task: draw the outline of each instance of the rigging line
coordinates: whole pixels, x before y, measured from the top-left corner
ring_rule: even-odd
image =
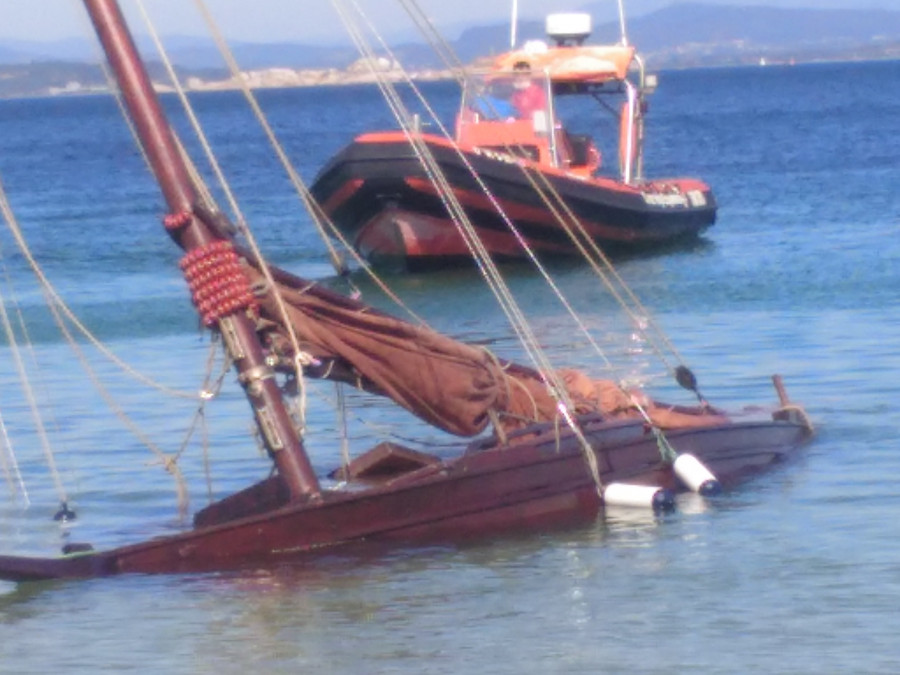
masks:
[[[300,396],[298,411],[300,417],[301,429],[305,427],[306,389],[303,373],[303,366],[306,358],[300,346],[294,327],[289,319],[283,297],[278,287],[251,231],[241,213],[236,200],[215,158],[211,148],[193,111],[162,44],[149,18],[144,10],[142,1],[137,0],[161,56],[197,134],[225,192],[232,209],[240,223],[244,225],[243,230],[276,301],[286,331],[295,355],[294,365]],[[324,215],[288,158],[239,70],[233,55],[202,0],[197,0],[197,5],[207,22],[222,55],[240,83],[244,95],[265,132],[296,190],[310,213],[321,237],[328,250],[335,268],[340,274],[343,270],[343,265],[328,238],[316,214]],[[406,306],[377,278],[376,283],[401,306]],[[414,317],[423,323],[411,310],[407,310]],[[346,240],[340,239],[346,246]]]
[[[230,186],[213,151],[206,135],[181,85],[177,75],[152,21],[147,13],[143,1],[137,0],[137,4],[156,48],[160,56],[194,132],[197,136],[208,162],[224,192],[240,228],[245,228],[244,219],[238,208]],[[211,192],[192,159],[185,149],[176,131],[170,127],[170,131],[177,145],[179,153],[187,168],[194,188],[203,203],[218,211],[218,206]],[[133,128],[129,115],[125,114],[129,126]]]
[[[37,384],[40,388],[41,399],[48,399],[44,380],[41,376],[42,372],[22,309],[16,298],[16,290],[1,246],[0,248],[0,260],[2,264],[5,284],[10,294],[22,340],[31,358],[31,364],[37,375]],[[3,425],[3,435],[5,439],[7,451],[25,498],[26,508],[30,502],[18,467],[17,460],[5,425]],[[57,433],[59,429],[54,413],[54,408],[50,407],[47,414],[50,418],[48,424]],[[11,480],[7,461],[4,454],[4,471]],[[6,304],[0,297],[0,302]],[[2,192],[2,185],[0,185],[0,192]]]
[[[219,374],[213,381],[212,387],[209,383],[212,378],[212,374],[216,352],[220,350],[212,348],[214,344],[220,342],[214,333],[208,358],[206,376],[204,382],[204,397],[210,400],[216,397],[221,390],[226,376],[231,370],[233,363],[223,344],[221,350],[223,356],[221,368]],[[206,413],[207,407],[203,404],[197,411],[201,429],[201,437],[202,459],[207,491],[208,502],[213,502],[213,494],[209,427]]]
[[[246,227],[232,192],[199,122],[185,96],[165,51],[142,4],[141,10],[169,72],[170,77],[175,85],[186,110],[214,171],[242,225]],[[186,151],[175,129],[170,129],[195,188],[204,201],[218,210],[214,199],[191,157]],[[118,85],[105,63],[105,59],[101,59],[104,72],[124,118],[148,166],[149,162],[142,143],[124,106]],[[208,430],[202,408],[198,410],[203,433],[204,463],[206,468],[207,488],[211,499],[212,489],[208,451]],[[426,322],[411,311],[371,270],[366,269],[383,292],[420,324],[426,326]],[[328,220],[330,227],[345,247],[352,252],[356,260],[363,268],[368,268],[368,264],[357,254],[333,224]],[[313,199],[311,203],[324,219],[328,218],[317,202]],[[302,421],[305,402],[298,402],[297,409]],[[221,388],[222,378],[221,376],[216,390]],[[205,385],[200,398],[208,389]],[[239,72],[236,80],[241,80]],[[305,401],[305,390],[302,399]]]
[[[683,359],[673,344],[650,315],[593,240],[558,192],[544,175],[539,172],[535,174],[544,185],[539,187],[524,165],[522,169],[526,178],[566,231],[572,241],[578,243],[558,212],[549,201],[550,195],[559,203],[576,229],[593,247],[597,255],[605,264],[606,268],[637,308],[643,314],[648,326],[655,330],[658,337],[679,363],[684,363]],[[442,38],[430,19],[424,15],[415,0],[400,0],[423,34],[435,34],[444,49],[441,55],[446,65],[455,72],[462,66],[463,80],[467,78],[466,71],[450,45]],[[588,261],[595,272],[601,279],[640,331],[646,333],[634,312],[615,290],[595,261],[579,247],[582,254]],[[652,347],[670,371],[675,371],[665,357],[663,351],[651,335],[647,335]],[[498,213],[502,216],[517,239],[522,239],[503,211],[498,208]],[[432,115],[446,137],[451,138],[432,111]],[[494,202],[491,193],[484,188],[487,196]],[[525,249],[532,258],[530,249],[526,244]],[[512,150],[511,146],[505,143],[506,150]],[[598,352],[605,360],[605,356],[598,348]]]
[[[671,372],[675,370],[669,363],[662,348],[652,334],[640,325],[643,319],[655,333],[657,338],[679,363],[683,363],[683,359],[671,341],[621,276],[607,256],[594,240],[566,202],[550,182],[548,177],[538,171],[530,172],[523,166],[523,171],[531,184],[566,232],[570,239],[636,327],[649,341],[655,352]],[[593,256],[586,250],[582,242],[586,242],[593,253]],[[536,180],[542,181],[543,186],[538,186]],[[553,205],[550,198],[557,204],[559,208]],[[565,219],[558,211],[564,211]],[[602,267],[598,264],[597,260],[603,263]]]
[[[211,468],[209,448],[209,437],[206,413],[206,402],[216,397],[221,389],[225,377],[231,369],[228,356],[224,349],[223,369],[215,380],[214,384],[210,387],[215,359],[218,349],[217,341],[213,340],[210,345],[200,402],[182,441],[177,451],[173,455],[158,457],[166,470],[171,472],[173,467],[177,468],[177,463],[184,454],[199,427],[201,438],[202,458],[207,487],[208,498],[212,502],[212,491]],[[186,514],[188,501],[187,489],[179,470],[178,478],[183,482],[178,484],[179,494],[179,510],[182,515]]]
[[[196,394],[178,390],[162,384],[149,377],[122,360],[108,348],[74,315],[43,274],[27,246],[23,237],[14,233],[17,243],[28,261],[40,282],[49,307],[58,306],[66,317],[77,327],[79,332],[108,360],[134,378],[152,388],[172,396],[189,399],[197,398]],[[113,77],[101,51],[96,49],[100,64],[109,88],[113,95],[122,116],[148,168],[150,168],[150,162],[139,136],[125,107],[117,81]],[[0,198],[6,199],[5,194],[0,183]],[[53,312],[54,319],[58,323],[61,319]],[[85,24],[92,35],[94,29]],[[12,220],[7,222],[12,228]],[[14,228],[19,229],[17,222]]]
[[[0,321],[3,325],[7,338],[9,348],[26,400],[31,412],[32,418],[49,470],[60,500],[64,505],[68,500],[66,491],[63,485],[50,442],[28,375],[15,332],[6,309],[6,303],[0,290]],[[7,223],[11,225],[14,217],[1,182],[0,183],[0,209]]]
[[[556,284],[534,255],[530,248],[513,225],[492,194],[455,143],[433,109],[415,84],[404,70],[407,82],[439,127],[445,137],[451,141],[459,156],[481,188],[489,198],[499,214],[503,217],[510,229],[517,237],[535,265],[587,338],[604,360],[609,368],[613,367],[604,353]],[[404,125],[404,121],[409,117],[394,88],[386,82],[382,89],[389,97],[396,117],[414,148],[418,145],[417,154],[421,157],[426,152],[430,153],[425,144],[421,142],[415,132],[411,133]],[[363,12],[355,5],[362,19],[366,21],[370,30],[380,42],[381,46],[395,61],[393,53]],[[443,195],[452,193],[452,188],[447,184],[447,190],[440,193],[441,197],[449,211],[454,211]],[[364,38],[357,39],[357,46],[366,49]],[[466,214],[462,213],[459,220],[468,222]],[[433,184],[437,187],[438,178],[431,178]],[[368,48],[370,63],[373,56],[370,48]],[[477,235],[472,234],[473,240],[479,241]],[[435,173],[440,173],[439,167]]]
[[[48,302],[48,307],[56,320],[57,326],[81,363],[82,367],[110,408],[134,435],[166,464],[167,457],[130,419],[117,403],[100,380],[66,324],[57,312],[64,309],[70,319],[74,317],[55,292],[38,267],[28,248],[8,201],[0,180],[0,211],[3,215],[9,228],[39,279],[43,282],[43,289],[50,294],[55,302]],[[52,474],[62,501],[67,501],[49,444],[44,448]],[[0,295],[0,321],[5,325],[14,355],[19,355],[14,333],[10,333],[11,328],[2,298]],[[176,465],[166,465],[167,470],[175,477],[180,503],[182,495],[186,495],[180,470]],[[38,416],[37,425],[43,443],[47,439],[43,425],[39,423],[39,414],[35,407],[33,413]],[[27,395],[31,388],[26,378],[22,383]],[[30,403],[34,397],[29,396]],[[188,398],[196,398],[195,394]]]
[[[421,9],[415,1],[411,3],[406,0],[399,1],[425,38],[428,43],[452,72],[460,85],[463,85],[468,78],[468,71],[452,47],[429,19],[423,15]],[[420,15],[425,21],[418,20],[414,13]]]
[[[95,388],[113,412],[131,432],[140,441],[157,456],[176,482],[176,487],[180,512],[184,514],[187,509],[187,493],[183,477],[180,470],[171,459],[157,447],[118,405],[101,381],[95,370],[72,334],[60,313],[60,308],[47,297],[48,308],[53,316],[54,320],[64,339],[79,360],[82,368],[91,380]],[[180,396],[180,398],[195,399],[196,395],[189,396]],[[0,195],[2,195],[2,186],[0,186]],[[64,497],[63,504],[67,501]]]
[[[5,422],[1,411],[0,414],[0,435],[2,435],[4,451],[0,456],[2,460],[3,469],[12,494],[21,494],[26,509],[30,504],[30,501],[27,488],[22,477],[19,466]]]
[[[538,369],[550,394],[557,402],[557,411],[564,419],[578,441],[598,493],[602,497],[603,487],[596,458],[589,443],[573,416],[574,405],[558,374],[553,368],[494,262],[484,247],[462,207],[429,149],[418,133],[411,133],[406,122],[409,116],[397,114],[397,120],[401,123],[408,138],[413,144],[431,179],[441,192],[445,205],[450,207],[461,225],[460,232],[482,269],[487,272],[486,279],[494,292],[502,309],[529,356]],[[395,88],[374,67],[374,55],[368,43],[364,40],[338,0],[332,0],[334,5],[358,46],[364,48],[367,61],[380,86],[391,93],[390,101],[401,110],[405,110]],[[368,24],[373,33],[378,34],[357,3],[353,2],[357,12]]]
[[[340,274],[345,270],[340,256],[330,243],[317,216],[321,213],[302,181],[297,174],[265,118],[254,97],[249,95],[248,100],[291,180],[308,210],[327,249],[335,271]],[[239,215],[238,205],[216,160],[188,101],[177,77],[173,70],[161,43],[154,32],[154,38],[169,70],[171,79],[176,85],[179,95],[210,161],[235,213]],[[197,4],[205,18],[223,57],[237,80],[243,83],[242,89],[248,89],[232,54],[204,3],[198,0]],[[244,222],[242,216],[239,221]]]
[[[456,143],[432,107],[411,78],[407,77],[408,83],[432,118],[444,137],[450,140],[458,157],[463,163],[473,178],[524,251],[568,313],[580,331],[587,339],[595,351],[603,360],[607,368],[611,370],[616,370],[602,348],[595,340],[592,334],[543,264],[539,261],[532,248],[521,234],[497,200],[495,196],[472,166],[468,159]],[[382,41],[381,46],[393,57],[390,47]],[[553,211],[555,217],[559,218],[557,212]],[[526,173],[527,177],[531,180],[530,176]]]
[[[203,417],[207,401],[218,395],[230,367],[228,359],[224,359],[225,367],[211,388],[210,384],[218,346],[216,341],[211,341],[207,358],[206,367],[200,401],[191,423],[179,448],[172,457],[177,461],[183,455],[197,427],[199,421]]]
[[[424,443],[422,439],[403,435],[396,432],[396,425],[379,424],[366,419],[357,413],[352,413],[352,421],[357,424],[371,431],[372,435],[376,435],[382,438],[390,438],[412,444],[423,445],[430,447],[459,447],[460,442],[456,440],[449,442],[441,442],[431,439]],[[320,388],[316,388],[313,392],[320,401],[339,412],[340,405],[346,405],[343,416],[347,420],[347,415],[353,407],[346,403],[348,397],[346,392],[343,388],[333,398]],[[347,387],[352,386],[346,383],[335,382],[336,387]],[[350,437],[348,432],[347,436],[348,442]]]
[[[170,129],[175,144],[187,170],[192,186],[197,194],[199,203],[207,208],[211,211],[221,213],[221,210],[208,185],[201,175],[199,170],[196,164],[188,153],[183,144],[180,137],[174,129]],[[244,225],[242,222],[238,227],[243,230]]]
[[[0,292],[0,319],[7,337],[9,347],[20,381],[26,401],[31,411],[32,419],[57,491],[60,500],[63,504],[68,501],[65,489],[63,486],[56,462],[47,433],[21,353],[20,347],[6,309],[2,292]]]
[[[345,480],[349,480],[349,466],[351,461],[349,447],[349,441],[347,425],[346,404],[343,387],[341,383],[335,382],[335,389],[337,400],[337,404],[336,408],[338,417],[337,422],[340,441],[341,460],[345,474]]]
[[[198,394],[180,391],[158,383],[126,363],[101,342],[78,318],[56,291],[32,253],[25,239],[17,220],[13,214],[1,180],[0,183],[0,210],[4,215],[7,225],[19,248],[39,282],[51,309],[55,308],[70,322],[74,325],[82,336],[104,356],[133,378],[151,387],[174,397],[189,399],[196,399]],[[57,324],[62,320],[55,315]]]
[[[598,276],[631,320],[633,327],[646,338],[657,355],[672,374],[679,375],[678,370],[670,365],[663,351],[645,327],[650,325],[679,362],[683,363],[681,356],[641,303],[618,273],[550,182],[548,178],[539,172],[535,173],[544,183],[544,190],[536,182],[524,165],[522,170],[526,178]],[[457,153],[467,166],[477,182],[541,273],[547,279],[543,266],[536,261],[531,249],[519,234],[517,229],[497,203],[493,195],[472,169],[464,155],[457,147]],[[570,228],[570,224],[574,225],[578,233],[592,246],[598,257],[605,262],[607,270],[614,276],[623,292],[627,294],[644,316],[636,315],[633,307],[628,306],[604,272],[584,248],[575,233]],[[558,297],[589,341],[611,370],[615,369],[561,293],[557,292]],[[440,120],[414,84],[410,80],[410,85],[446,137],[451,138]],[[646,420],[651,424],[649,416],[634,393],[620,384],[621,388]],[[661,430],[654,426],[654,432],[665,460],[667,447],[669,455],[673,452]],[[426,27],[434,27],[424,15],[419,18],[412,17],[424,34]],[[568,223],[550,201],[551,195],[567,214]],[[702,402],[702,398],[694,385],[693,390]],[[382,41],[382,46],[390,54],[390,48]],[[555,283],[547,281],[556,293]],[[409,14],[411,8],[409,3],[404,3]],[[448,44],[448,53],[453,53]],[[418,9],[413,1],[412,8]],[[507,151],[512,149],[506,144]]]
[[[198,120],[187,98],[152,22],[144,9],[143,3],[138,2],[143,16],[173,83],[211,165],[239,222],[253,245],[252,235],[243,218],[239,206]],[[215,36],[226,62],[231,66],[236,80],[242,83],[244,92],[259,120],[279,154],[299,192],[309,195],[306,205],[316,210],[311,214],[315,219],[317,211],[322,217],[327,218],[289,162],[250,91],[240,73],[234,60],[208,12],[201,6],[211,30]],[[423,326],[428,325],[410,309],[373,273],[332,224],[328,221],[331,227],[345,246],[349,248],[385,294]],[[173,130],[173,134],[196,187],[205,191],[207,202],[214,203],[205,183]],[[304,386],[301,366],[297,364],[296,369],[300,397],[297,408],[301,429],[305,424],[306,390]],[[302,354],[291,323],[284,315],[284,323],[292,338],[292,346],[297,354]],[[267,272],[262,256],[257,247],[253,246],[255,254],[263,266],[263,271]],[[268,278],[271,287],[275,288],[276,298],[281,299],[273,280]],[[212,489],[208,477],[208,490]]]
[[[422,162],[430,181],[435,185],[445,206],[458,223],[469,224],[468,230],[464,226],[460,232],[464,239],[468,238],[470,250],[480,246],[480,242],[465,213],[446,181],[441,182],[443,175],[426,145],[422,142],[418,134],[411,130],[409,122],[410,116],[397,91],[384,75],[374,68],[375,56],[374,52],[346,10],[339,2],[335,1],[334,5],[361,54],[366,58],[366,62],[386,100],[418,158]],[[498,273],[491,273],[489,264],[485,264],[480,268],[488,283],[496,283],[499,278],[502,283],[494,288],[502,297],[504,285]],[[476,261],[481,265],[486,258],[476,256]],[[356,11],[365,19],[366,17],[356,4]],[[373,26],[369,23],[370,29],[377,34]],[[412,81],[407,75],[407,83]],[[511,297],[507,292],[505,297]],[[486,252],[482,246],[481,251]]]
[[[305,403],[305,380],[303,374],[303,367],[309,358],[300,347],[299,340],[289,318],[284,298],[275,282],[268,264],[263,257],[257,242],[246,222],[231,188],[220,168],[207,138],[195,114],[152,21],[146,11],[142,0],[136,0],[146,25],[196,134],[228,200],[239,226],[243,225],[243,232],[257,261],[274,299],[294,353],[294,368],[301,396]],[[214,28],[211,17],[202,0],[197,0],[198,7],[210,26],[217,44],[222,40],[221,35]],[[336,254],[330,244],[326,242],[335,269],[339,270]],[[301,423],[298,433],[302,435],[305,424],[305,405],[300,409]],[[280,147],[276,147],[276,151],[284,154]],[[251,106],[256,102],[252,100]]]
[[[159,448],[132,420],[101,381],[91,366],[82,350],[69,332],[67,327],[61,326],[69,340],[71,348],[81,363],[83,368],[97,391],[110,409],[129,431],[155,455],[159,461],[170,474],[175,482],[178,497],[179,513],[186,514],[188,505],[187,490],[183,475],[176,462]]]
[[[342,263],[338,265],[340,257],[331,246],[325,226],[330,232],[385,295],[415,321],[421,325],[427,327],[426,321],[413,312],[387,285],[345,238],[312,195],[308,187],[294,167],[272,129],[241,71],[231,50],[218,28],[213,17],[202,0],[194,0],[206,20],[217,46],[231,73],[233,79],[239,83],[240,88],[287,174],[289,179],[312,219],[318,234],[327,248],[334,267],[340,275],[346,270]]]
[[[214,495],[212,479],[212,469],[210,451],[210,442],[209,427],[205,407],[200,412],[202,462],[207,491],[207,499],[208,503],[212,503],[214,499]]]
[[[497,297],[513,328],[535,364],[544,364],[542,369],[550,372],[552,368],[540,349],[512,295],[487,252],[430,151],[418,134],[410,131],[408,124],[409,115],[393,85],[374,69],[374,52],[344,9],[334,2],[357,46],[367,59],[369,65],[406,135],[427,172],[430,180],[437,188],[445,205],[461,226],[460,233],[482,267],[482,272]],[[357,12],[368,24],[371,31],[377,35],[377,31],[356,3],[353,3]]]
[[[404,132],[410,144],[423,166],[429,179],[438,191],[438,195],[445,207],[458,224],[468,217],[460,210],[458,202],[454,203],[452,193],[445,187],[440,187],[438,175],[440,171],[431,157],[430,163],[426,156],[428,149],[419,142],[417,135],[410,131],[409,122],[410,117],[395,89],[387,82],[383,75],[374,69],[374,53],[344,7],[333,1],[333,5],[338,12],[360,53],[364,55],[368,66],[394,115]],[[474,254],[474,249],[478,244],[477,236],[469,237],[471,227],[467,233],[461,229],[460,233],[470,250],[483,276],[499,299],[504,292],[491,279],[490,272],[483,263],[483,257]],[[517,325],[516,321],[509,321],[515,331]],[[523,336],[518,332],[520,341],[524,341]]]
[[[236,80],[241,83],[241,89],[282,165],[304,204],[312,216],[314,224],[328,251],[333,266],[338,275],[344,272],[344,264],[329,240],[322,224],[317,216],[319,212],[309,191],[296,171],[267,120],[255,97],[249,93],[249,87],[242,75],[232,51],[221,33],[204,0],[195,0],[195,4],[205,20],[221,54]],[[158,49],[162,50],[162,46],[158,43]],[[177,81],[173,73],[173,81]]]
[[[579,250],[583,257],[591,264],[592,268],[636,326],[641,326],[638,317],[633,314],[604,274],[603,270],[598,267],[576,237],[570,226],[570,222],[586,240],[593,241],[581,224],[546,176],[537,171],[532,172],[522,164],[521,169],[526,179]],[[538,262],[530,246],[497,202],[494,195],[474,171],[461,151],[457,150],[459,157],[467,166],[482,190],[529,257],[545,278],[549,278],[543,266]],[[550,281],[551,286],[579,327],[595,348],[596,352],[604,359],[608,367],[612,367],[604,352],[594,341],[591,335],[561,293],[556,290],[554,282]],[[568,224],[551,199],[552,196],[570,219]],[[450,138],[449,132],[445,129],[439,119],[434,119],[446,137]],[[668,368],[671,369],[660,350],[656,350]],[[514,147],[504,142],[504,146],[507,151],[512,151]],[[544,185],[538,185],[537,180],[541,181]],[[656,345],[651,338],[651,344]]]
[[[142,140],[126,107],[118,84],[109,67],[103,51],[98,46],[96,50],[99,61],[110,90],[113,94],[122,117],[131,134],[136,146],[139,150],[147,168],[152,172],[152,166],[143,144]],[[196,165],[188,154],[175,130],[170,128],[174,140],[180,155],[186,166],[194,188],[197,192],[201,201],[217,211],[219,209],[206,183],[202,179]],[[199,396],[202,408],[204,400],[211,398],[216,394],[207,395],[208,391],[206,380]],[[91,41],[96,45],[96,41]]]
[[[664,460],[670,460],[674,458],[675,452],[664,433],[652,420],[647,410],[635,394],[620,384],[620,388],[628,397],[635,408],[650,427],[660,449],[661,454]],[[642,334],[647,336],[646,332],[641,330],[640,318],[631,312],[627,306],[620,301],[615,288],[609,283],[602,270],[597,269],[598,276],[607,284],[607,288],[616,298],[622,308],[628,315],[636,329]],[[573,242],[592,265],[593,262],[577,238],[569,232],[567,222],[560,218],[559,222],[569,234]],[[586,241],[593,243],[598,254],[604,257],[611,272],[618,275],[611,263],[583,229],[581,233]],[[667,368],[671,370],[671,367],[661,351],[654,349]],[[621,287],[630,293],[630,289],[619,276]],[[565,209],[569,208],[557,193],[560,202]],[[569,211],[570,216],[576,224],[573,214]],[[649,316],[645,315],[643,319],[650,321]],[[640,302],[633,296],[639,307]]]
[[[467,222],[466,215],[460,208],[451,191],[435,163],[427,147],[417,141],[417,136],[409,134],[408,127],[404,126],[407,136],[426,170],[428,177],[438,189],[441,198],[449,212],[455,215],[458,222],[463,224],[461,235],[478,263],[482,274],[496,296],[513,329],[534,363],[540,363],[542,354],[535,351],[535,342],[529,338],[527,326],[522,320],[522,316],[516,316],[517,308],[502,280],[497,276],[496,269],[492,272],[489,258],[483,248],[479,251],[480,242],[473,232],[470,223],[468,230],[464,226]],[[386,85],[381,85],[402,126],[407,118],[401,109],[402,105],[393,89]],[[361,43],[361,38],[357,35],[357,43]]]
[[[650,424],[660,449],[663,459],[670,458],[674,453],[674,451],[669,444],[667,439],[661,430],[653,424],[647,412],[634,394],[630,391],[626,390],[623,387],[623,391],[629,396],[633,404],[648,423]],[[486,195],[491,199],[498,211],[504,218],[512,231],[518,235],[517,231],[496,202],[487,187],[481,184],[480,178],[474,171],[457,147],[457,152],[461,157],[461,158],[467,165],[471,173],[480,184]],[[420,100],[432,116],[441,129],[445,136],[445,137],[449,138],[449,134],[442,124],[437,115],[436,115],[413,82],[407,76],[407,80],[411,87],[419,97]],[[567,206],[563,201],[558,193],[557,194],[546,178],[542,176],[546,182],[547,186],[555,195],[560,203],[565,207]],[[580,320],[577,316],[575,317],[577,323],[582,326],[586,335],[596,347],[596,343],[594,343],[592,337],[580,321]],[[586,453],[586,455],[589,459],[589,462],[592,466],[592,473],[596,473],[595,468],[591,460],[595,459],[592,453]],[[619,302],[623,307],[631,316],[637,327],[640,328],[640,324],[635,317],[628,312],[628,308],[623,303]],[[551,207],[553,205],[548,202],[548,206],[553,210],[554,214],[561,223],[563,222],[557,211]],[[529,247],[523,243],[523,247],[536,263],[536,261]],[[382,47],[392,56],[390,48],[381,40]],[[558,297],[563,301],[564,306],[567,306],[567,302],[561,293],[557,293]],[[565,406],[561,406],[560,410],[565,416],[568,411]],[[379,37],[376,30],[369,23],[371,31]],[[602,279],[609,285],[608,281],[602,275],[602,271],[598,270]],[[587,234],[582,229],[582,235],[587,239],[591,241]],[[597,350],[605,360],[605,356],[598,346]],[[626,290],[630,290],[620,278],[620,283],[624,286]],[[397,118],[399,122],[403,123],[403,118],[398,115]],[[538,269],[544,271],[542,266],[538,263],[537,264]],[[570,234],[574,241],[578,243],[576,238]],[[574,214],[568,213],[574,220]],[[660,354],[661,358],[665,361],[664,355]],[[531,178],[526,171],[526,175],[531,181]],[[572,419],[567,419],[571,426]],[[599,477],[596,481],[599,487]],[[550,281],[551,287],[555,285]],[[610,266],[613,272],[616,270]],[[361,11],[359,13],[365,18]],[[558,388],[559,384],[557,381],[556,385]],[[533,185],[537,190],[538,186]],[[407,136],[409,136],[409,132],[407,130]],[[547,202],[546,196],[544,201]],[[429,152],[426,147],[426,152]],[[608,359],[606,364],[609,364]],[[611,288],[610,290],[615,290]]]
[[[548,178],[539,172],[534,172],[548,187],[547,194],[552,195],[566,217],[562,218],[556,208],[546,202],[571,240],[625,312],[632,320],[638,330],[649,340],[655,351],[669,370],[673,369],[651,333],[640,327],[642,318],[653,329],[659,339],[679,363],[683,363],[682,357],[647,309],[618,272],[607,255],[588,233],[583,225],[562,197],[549,182]],[[584,242],[591,250],[593,256],[585,249]],[[598,260],[603,263],[603,268],[598,264]]]
[[[98,58],[110,90],[113,94],[121,115],[127,126],[137,147],[141,153],[147,167],[152,175],[152,166],[141,139],[130,116],[126,107],[117,81],[111,72],[103,52],[98,48]],[[181,156],[186,165],[194,188],[198,193],[200,201],[215,210],[219,210],[216,202],[206,184],[201,178],[196,166],[186,152],[180,139],[175,130],[169,128]]]

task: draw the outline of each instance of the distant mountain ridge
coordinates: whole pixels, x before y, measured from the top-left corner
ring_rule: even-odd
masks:
[[[700,3],[665,4],[665,0],[645,0],[637,5],[653,10],[628,20],[628,39],[639,48],[649,66],[656,69],[757,62],[762,58],[801,60],[872,58],[900,58],[900,11],[877,9],[790,9],[771,6],[711,5]],[[0,73],[0,96],[26,95],[65,85],[69,70],[83,78],[86,64],[99,60],[99,50],[87,40],[72,40],[47,45],[17,41],[0,45]],[[238,62],[245,71],[278,67],[298,69],[329,68],[345,69],[360,57],[350,45],[308,45],[289,43],[255,44],[238,42],[230,44]],[[177,36],[165,40],[170,57],[184,74],[206,77],[226,77],[221,58],[210,40]],[[508,49],[510,27],[506,23],[470,27],[449,43],[464,63]],[[443,67],[430,47],[421,43],[410,42],[392,47],[399,61],[411,69]],[[597,21],[590,42],[617,42],[620,33],[617,21]],[[520,41],[544,38],[544,21],[521,21],[517,29]],[[597,17],[609,17],[610,2],[589,4],[582,8]],[[151,61],[156,55],[143,40],[138,40]]]
[[[629,42],[637,46],[652,67],[661,68],[684,64],[686,53],[698,55],[712,51],[721,53],[730,52],[732,57],[754,51],[761,56],[780,55],[795,51],[798,58],[813,51],[822,54],[832,52],[837,57],[845,57],[848,50],[869,48],[875,45],[900,45],[900,10],[792,9],[764,6],[717,6],[698,3],[682,3],[667,6],[627,22]],[[501,52],[508,48],[509,26],[495,25],[473,28],[465,31],[453,44],[465,62],[488,52]],[[605,22],[595,26],[590,42],[609,43],[619,40],[618,22]],[[544,30],[543,20],[520,23],[519,33],[523,39],[542,39]]]
[[[900,38],[900,11],[880,10],[813,10],[769,7],[711,6],[700,3],[692,3],[666,7],[649,16],[630,23],[633,40],[647,43],[655,50],[675,48],[686,43],[709,42],[713,43],[742,40],[759,46],[781,48],[832,43],[836,41],[863,43],[881,37]]]

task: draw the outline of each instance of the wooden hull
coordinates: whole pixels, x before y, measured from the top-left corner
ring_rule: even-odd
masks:
[[[402,133],[362,135],[343,150],[320,172],[311,191],[332,220],[363,256],[373,261],[400,260],[415,268],[470,260],[472,256],[415,153]],[[693,179],[675,179],[630,185],[608,178],[584,178],[529,163],[539,186],[546,180],[574,214],[591,238],[607,251],[638,250],[694,238],[715,223],[716,203],[708,185]],[[438,136],[422,136],[491,255],[501,260],[526,257],[521,244],[466,166],[472,167],[532,249],[538,254],[565,255],[578,253],[568,234],[511,156],[474,149],[459,151]]]
[[[125,573],[192,573],[287,565],[315,555],[361,544],[419,545],[445,543],[500,533],[557,527],[594,519],[602,505],[581,452],[571,435],[558,437],[545,426],[528,432],[511,445],[481,449],[476,443],[457,459],[432,463],[390,477],[370,487],[351,485],[345,490],[329,491],[321,502],[280,505],[251,517],[233,517],[226,508],[207,519],[221,522],[197,526],[190,531],[104,552],[88,552],[55,559],[0,556],[0,578],[17,581],[101,576]],[[675,450],[699,457],[727,487],[785,460],[810,436],[801,420],[774,420],[758,422],[734,423],[671,432],[668,437]],[[668,465],[661,461],[656,441],[640,422],[597,422],[585,424],[585,432],[595,452],[604,485],[614,481],[662,486],[678,491],[684,489]]]

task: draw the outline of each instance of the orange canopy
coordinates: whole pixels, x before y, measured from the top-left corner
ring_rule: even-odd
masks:
[[[621,80],[625,78],[635,53],[634,47],[628,46],[615,45],[611,46],[571,46],[549,47],[545,51],[519,50],[505,53],[496,58],[493,64],[494,69],[511,72],[516,64],[524,61],[530,65],[533,72],[546,72],[554,83],[600,83],[612,80]]]

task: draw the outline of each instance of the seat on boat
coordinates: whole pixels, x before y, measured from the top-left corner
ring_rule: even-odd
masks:
[[[570,150],[570,161],[572,166],[583,166],[588,164],[589,160],[589,151],[594,142],[590,136],[574,134],[566,131],[565,134]]]
[[[364,480],[372,482],[385,481],[426,466],[440,463],[441,458],[390,442],[382,442],[358,457],[354,458],[350,463],[331,472],[328,476],[340,480]]]
[[[598,169],[601,163],[600,154],[594,143],[593,139],[590,135],[582,134],[572,134],[563,128],[560,135],[564,149],[564,154],[570,169],[586,169],[589,173]]]

